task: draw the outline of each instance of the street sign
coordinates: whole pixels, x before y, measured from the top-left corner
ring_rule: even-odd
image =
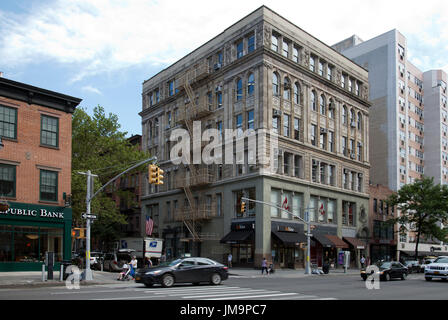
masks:
[[[308,236],[312,237],[313,235],[311,233],[309,234],[305,232],[305,235]]]
[[[97,216],[92,214],[88,215],[85,213],[83,213],[82,216],[84,219],[97,219]]]

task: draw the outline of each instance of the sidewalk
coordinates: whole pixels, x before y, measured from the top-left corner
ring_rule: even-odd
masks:
[[[59,281],[59,271],[54,271],[53,276],[53,280],[42,281],[42,271],[35,271],[33,272],[0,272],[0,289],[21,287],[32,288],[56,286],[65,286],[65,281]],[[274,273],[269,275],[269,277],[276,278],[298,278],[318,276],[344,275],[344,270],[342,269],[332,269],[328,275],[319,275],[315,274],[307,275],[304,269],[276,269]],[[118,273],[112,272],[105,272],[92,270],[93,280],[88,282],[81,280],[79,285],[117,284]],[[261,269],[247,268],[229,268],[229,276],[240,277],[257,277],[261,276]],[[359,274],[359,270],[355,269],[349,269],[345,274],[350,275]]]
[[[65,280],[59,282],[60,276],[60,271],[53,271],[53,280],[42,281],[42,271],[31,271],[29,272],[0,272],[0,289],[9,288],[26,287],[33,288],[42,287],[61,286],[65,286]],[[95,271],[97,270],[92,270],[93,280],[88,282],[81,280],[80,283],[81,286],[86,285],[110,284],[112,283],[116,284],[117,282],[118,273]],[[47,276],[47,273],[44,274]]]

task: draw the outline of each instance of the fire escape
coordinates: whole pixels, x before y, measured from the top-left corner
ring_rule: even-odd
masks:
[[[176,180],[176,188],[181,188],[185,192],[186,198],[186,202],[175,214],[175,220],[183,222],[191,235],[191,240],[195,242],[202,241],[210,236],[202,232],[202,226],[205,221],[209,221],[214,216],[216,207],[211,200],[208,204],[204,201],[200,203],[199,198],[195,198],[193,192],[205,187],[213,182],[213,175],[209,173],[207,166],[191,164],[193,157],[190,157],[189,163],[185,169],[184,175],[180,174]],[[201,145],[201,153],[204,145],[201,141],[201,136],[194,138],[193,131],[193,121],[198,121],[211,113],[206,95],[201,98],[194,93],[193,86],[197,85],[199,81],[209,76],[209,67],[205,60],[204,63],[199,64],[185,72],[178,80],[178,88],[180,92],[184,88],[186,95],[185,106],[179,110],[177,122],[185,126],[191,139],[190,144],[194,144],[193,138],[200,141],[196,142]],[[190,149],[194,151],[192,147]]]

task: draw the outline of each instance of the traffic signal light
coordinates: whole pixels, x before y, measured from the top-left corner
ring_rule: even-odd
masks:
[[[244,213],[246,210],[246,204],[243,200],[243,202],[241,202],[241,213]]]
[[[163,185],[163,180],[164,176],[162,175],[164,172],[163,170],[158,167],[157,168],[157,175],[156,184],[159,185]]]
[[[72,238],[77,239],[84,239],[86,236],[86,228],[72,228]]]
[[[158,167],[155,165],[149,165],[148,170],[149,168],[149,171],[148,180],[150,184],[157,184]]]

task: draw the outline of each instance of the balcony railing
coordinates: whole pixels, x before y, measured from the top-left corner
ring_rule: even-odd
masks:
[[[205,203],[200,204],[197,206],[192,208],[187,206],[179,209],[174,213],[174,221],[195,220],[208,220],[213,218],[217,216],[216,204],[217,203],[213,202],[209,204]]]
[[[187,177],[180,175],[179,176],[176,180],[176,188],[182,188],[199,186],[203,186],[212,183],[214,177],[211,173],[210,175],[208,168],[201,168],[196,170],[195,169],[195,173],[190,173]]]

